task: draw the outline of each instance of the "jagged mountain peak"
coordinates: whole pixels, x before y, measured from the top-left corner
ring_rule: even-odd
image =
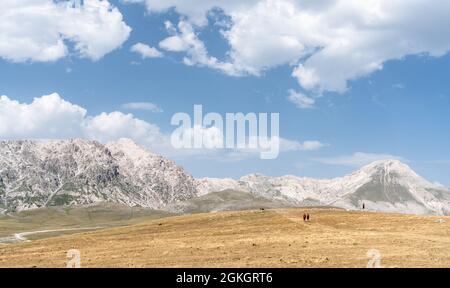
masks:
[[[421,176],[416,173],[410,166],[398,160],[392,159],[384,160],[376,161],[363,167],[354,173],[364,173],[368,175],[373,179],[377,179],[382,182],[389,183],[396,183],[403,184],[411,186],[411,185],[436,188],[438,186],[428,181]]]
[[[113,141],[108,142],[106,145],[108,147],[119,149],[130,152],[148,153],[152,153],[147,149],[145,149],[137,144],[134,140],[127,138],[120,138],[120,139]]]
[[[137,162],[141,162],[147,159],[156,157],[160,157],[159,155],[155,154],[149,150],[143,148],[137,144],[133,140],[126,138],[121,138],[121,139],[107,143],[106,146],[109,149],[114,153],[121,153],[125,157],[126,157],[132,161]]]
[[[417,175],[408,165],[396,159],[388,159],[384,160],[379,160],[366,165],[359,169],[368,172],[377,172],[381,170],[385,171],[389,171],[403,173],[415,174]]]

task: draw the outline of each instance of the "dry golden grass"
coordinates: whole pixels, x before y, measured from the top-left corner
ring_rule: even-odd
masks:
[[[368,260],[366,253],[370,249],[378,249],[382,255],[381,262],[382,267],[450,267],[450,217],[415,216],[392,214],[350,212],[328,209],[315,209],[307,211],[312,215],[312,222],[303,223],[302,216],[305,210],[299,209],[276,209],[278,210],[225,212],[181,216],[149,221],[137,225],[76,234],[38,240],[30,242],[0,246],[0,267],[66,267],[66,252],[70,249],[77,249],[81,251],[81,267],[366,267]]]

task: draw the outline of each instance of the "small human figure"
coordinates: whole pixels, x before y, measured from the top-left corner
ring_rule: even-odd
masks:
[[[365,209],[365,203],[363,203],[362,208],[364,211]]]
[[[304,212],[303,216],[303,220],[305,223],[306,219],[306,214]]]
[[[308,212],[306,216],[306,221],[310,221],[310,216]]]

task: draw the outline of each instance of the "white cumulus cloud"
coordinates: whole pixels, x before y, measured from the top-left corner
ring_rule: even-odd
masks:
[[[173,35],[162,40],[159,45],[162,49],[173,52],[184,52],[187,54],[183,59],[184,64],[191,66],[196,65],[216,69],[228,74],[232,75],[236,73],[232,64],[220,61],[215,57],[209,55],[205,45],[197,36],[192,25],[188,22],[184,21],[179,21],[177,29],[170,22],[166,22],[166,27],[169,33],[172,33]]]
[[[215,8],[220,8],[229,11],[240,9],[244,9],[251,6],[260,0],[244,0],[246,1],[238,0],[192,0],[188,1],[184,0],[122,0],[126,3],[138,3],[145,4],[147,8],[150,12],[155,12],[162,13],[167,12],[170,8],[174,8],[179,13],[187,16],[191,22],[198,26],[203,26],[207,24],[207,15],[209,11]]]
[[[143,43],[137,43],[133,45],[130,50],[133,52],[140,54],[143,59],[148,58],[158,58],[163,57],[163,53],[161,52],[157,49],[153,47],[151,47]]]
[[[125,114],[117,111],[110,113],[102,113],[97,116],[88,118],[82,123],[83,133],[84,137],[100,141],[104,143],[122,138],[129,138],[144,146],[159,150],[161,144],[166,144],[167,139],[166,136],[161,133],[159,127],[156,125],[136,118],[131,114]]]
[[[289,95],[288,96],[288,101],[289,101],[294,104],[298,107],[303,109],[312,108],[313,108],[315,103],[315,99],[314,99],[303,94],[304,93],[297,92],[291,89],[291,90],[288,91]]]
[[[69,41],[73,46],[74,52],[80,57],[98,60],[108,53],[118,48],[128,39],[131,29],[123,20],[122,14],[106,0],[87,0],[81,1],[77,0],[63,1],[41,0],[4,0],[1,5],[0,14],[0,57],[13,62],[37,61],[42,62],[55,61],[69,54]]]
[[[387,61],[401,59],[409,55],[427,55],[438,58],[450,50],[450,1],[402,0],[255,0],[244,1],[224,0],[197,0],[193,1],[175,0],[128,0],[128,2],[143,2],[150,12],[165,12],[172,8],[185,17],[194,29],[188,33],[182,32],[163,41],[163,46],[172,47],[172,51],[185,51],[190,64],[198,64],[222,71],[231,75],[240,75],[244,74],[259,75],[269,69],[282,65],[293,65],[292,76],[296,78],[301,87],[318,94],[327,91],[343,93],[348,90],[349,82],[382,69]],[[222,34],[230,47],[225,60],[212,60],[217,63],[207,64],[211,59],[205,58],[206,47],[192,48],[192,44],[184,45],[187,41],[182,39],[185,34],[190,41],[201,42],[195,33],[205,27],[208,22],[207,14],[214,9],[218,9],[229,18],[229,25],[222,27]],[[191,55],[202,55],[203,60],[196,59]],[[184,26],[189,27],[185,22]]]
[[[87,111],[83,108],[63,100],[57,93],[49,95],[43,96],[39,98],[35,98],[32,103],[28,104],[12,100],[6,96],[0,96],[0,138],[5,139],[34,138],[58,138],[77,137],[82,133],[82,129],[80,125],[85,120]]]
[[[138,119],[131,114],[125,114],[120,112],[102,113],[96,116],[88,116],[87,110],[79,106],[64,100],[56,93],[43,96],[34,99],[32,103],[21,103],[4,96],[0,96],[0,139],[54,139],[77,138],[86,138],[100,141],[104,143],[121,138],[129,138],[140,144],[157,151],[162,151],[169,144],[167,136],[161,133],[157,125]]]
[[[163,155],[176,158],[187,157],[203,157],[207,156],[212,159],[222,161],[234,161],[257,157],[261,149],[236,148],[226,149],[215,149],[221,147],[223,140],[221,132],[214,127],[205,128],[197,127],[197,129],[187,128],[184,133],[191,136],[200,136],[207,145],[198,149],[177,149],[171,145],[171,135],[160,130],[159,125],[137,118],[131,113],[126,114],[118,111],[108,113],[104,112],[93,116],[89,116],[86,109],[63,99],[58,93],[36,97],[31,103],[22,103],[5,96],[0,96],[0,140],[23,139],[54,139],[83,138],[95,140],[105,143],[123,138],[128,138],[143,146]],[[327,146],[318,141],[311,141],[299,142],[292,140],[281,138],[279,140],[281,152],[296,151],[311,151]],[[149,103],[128,103],[128,107],[137,109],[146,107]],[[271,142],[279,139],[270,139]]]

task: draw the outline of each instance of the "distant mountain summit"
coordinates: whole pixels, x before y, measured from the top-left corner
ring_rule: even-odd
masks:
[[[152,208],[161,208],[170,203],[190,199],[196,195],[194,179],[180,167],[165,158],[152,153],[138,146],[130,140],[124,139],[104,145],[98,142],[78,139],[56,141],[6,141],[0,142],[0,210],[16,211],[48,206],[67,205],[82,205],[100,202],[111,202],[133,206],[138,206]]]
[[[382,160],[370,164],[346,176],[332,179],[320,179],[304,178],[293,176],[271,177],[255,174],[245,176],[238,180],[228,179],[218,179],[206,178],[197,180],[197,187],[200,195],[204,195],[214,191],[229,189],[246,192],[271,199],[299,205],[327,205],[350,209],[361,209],[364,203],[367,210],[377,211],[422,214],[429,214],[446,215],[450,214],[450,190],[429,182],[417,174],[407,165],[397,160]]]

